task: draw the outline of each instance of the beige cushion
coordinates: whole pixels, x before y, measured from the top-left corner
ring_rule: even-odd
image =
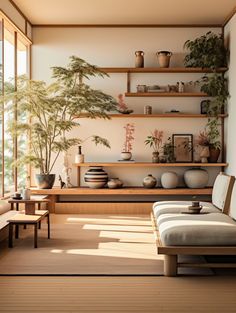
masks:
[[[229,212],[229,216],[230,216],[234,219],[236,220],[236,186],[235,184],[232,192],[232,194],[231,199]]]
[[[153,213],[156,218],[158,218],[161,214],[174,213],[180,213],[185,210],[188,210],[188,206],[189,206],[193,203],[190,201],[160,201],[162,202],[158,202],[154,203],[153,208]],[[215,213],[220,213],[222,212],[211,203],[207,202],[200,202],[200,205],[204,206],[201,212],[206,213],[206,212]]]
[[[0,229],[1,229],[8,225],[8,223],[9,225],[8,220],[11,218],[15,215],[19,213],[16,211],[10,210],[12,211],[9,211],[5,213],[0,216]]]
[[[208,214],[197,214],[193,215],[185,214],[163,214],[158,217],[157,222],[160,234],[160,237],[163,245],[168,246],[209,246],[236,245],[236,222],[228,216],[224,214],[214,213]]]
[[[223,173],[220,173],[216,178],[215,182],[214,183],[212,195],[212,201],[213,205],[220,209],[222,211],[228,211],[228,208],[230,204],[230,199],[232,190],[232,186],[235,180],[233,176],[230,176]]]
[[[0,214],[2,214],[9,211],[10,209],[11,211],[11,207],[7,200],[0,200]]]

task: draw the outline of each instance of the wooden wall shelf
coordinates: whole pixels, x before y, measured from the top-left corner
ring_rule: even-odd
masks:
[[[126,92],[125,95],[127,97],[209,97],[206,93],[200,92],[186,92],[182,93],[170,92],[156,92],[158,93],[150,92],[146,92],[142,93],[138,92]]]
[[[116,113],[118,114],[109,114],[107,115],[111,118],[208,118],[209,116],[205,114],[192,114],[176,113],[172,113],[154,114],[149,114],[151,115],[143,114],[134,114],[136,113],[128,114],[122,114]],[[89,118],[89,115],[87,114],[81,114],[77,116],[75,117],[77,118]],[[218,117],[220,118],[224,118],[228,116],[228,114],[219,114]]]
[[[226,163],[161,163],[141,162],[86,162],[84,163],[75,163],[72,165],[79,167],[99,166],[106,167],[225,167],[229,165]]]
[[[164,189],[162,188],[146,189],[142,187],[125,187],[118,189],[111,189],[105,188],[97,189],[93,189],[86,187],[82,187],[78,188],[66,188],[62,189],[58,188],[48,189],[39,189],[31,188],[32,194],[49,195],[212,195],[212,187],[200,189],[179,188],[173,189]]]
[[[207,68],[202,69],[204,68],[178,67],[171,67],[167,68],[151,67],[142,68],[122,67],[103,67],[99,69],[107,73],[210,73],[214,72],[211,69]],[[223,73],[227,71],[229,69],[225,68],[220,68],[216,69],[217,74],[218,73]]]

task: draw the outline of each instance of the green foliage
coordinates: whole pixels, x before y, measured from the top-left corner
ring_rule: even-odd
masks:
[[[174,151],[175,146],[174,146],[170,137],[169,137],[167,141],[168,142],[165,142],[162,148],[163,152],[164,160],[165,158],[166,162],[171,163],[175,162],[175,158]]]
[[[227,64],[227,51],[224,46],[223,35],[217,35],[211,32],[207,32],[206,34],[194,40],[187,40],[184,45],[184,48],[187,48],[190,52],[185,56],[184,63],[186,67],[193,67],[210,68],[214,69],[218,67],[225,67]]]
[[[210,146],[216,149],[221,149],[221,143],[219,139],[220,139],[220,130],[219,132],[220,123],[218,119],[216,118],[209,118],[208,121],[206,128],[207,137],[209,142],[209,146]]]
[[[222,75],[224,74],[212,73],[214,74],[210,74],[203,76],[199,83],[201,86],[201,91],[207,93],[210,97],[214,97],[211,99],[208,107],[207,112],[209,116],[216,116],[221,113],[225,111],[226,103],[227,103],[227,99],[229,96],[228,87],[228,83],[227,79]]]
[[[55,82],[49,85],[42,81],[29,80],[23,76],[18,78],[17,83],[17,91],[6,94],[1,100],[8,104],[8,110],[15,110],[15,103],[17,103],[17,110],[28,114],[30,123],[17,121],[8,126],[14,135],[27,134],[29,139],[30,152],[19,160],[19,164],[30,163],[40,169],[40,173],[45,174],[50,174],[61,151],[66,151],[71,147],[79,144],[83,141],[78,138],[66,138],[66,134],[70,132],[73,128],[79,126],[76,116],[85,113],[92,118],[101,117],[108,118],[107,112],[116,110],[117,103],[111,96],[107,95],[101,91],[92,89],[82,81],[85,77],[87,79],[91,76],[98,76],[103,77],[107,75],[102,72],[95,66],[91,65],[79,58],[73,56],[67,68],[57,67],[53,67],[53,75]],[[97,144],[102,144],[109,148],[109,142],[105,139],[98,136],[94,135],[92,140]]]

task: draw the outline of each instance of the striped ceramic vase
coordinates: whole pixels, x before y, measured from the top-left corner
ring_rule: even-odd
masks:
[[[87,172],[85,174],[84,179],[86,183],[89,187],[94,189],[103,188],[106,184],[108,180],[108,175],[103,169],[101,166],[91,166]]]

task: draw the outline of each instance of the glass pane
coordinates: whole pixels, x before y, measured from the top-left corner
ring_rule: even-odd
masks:
[[[2,108],[1,106],[0,113],[0,197],[2,194],[2,138],[3,133],[2,126]],[[3,65],[2,62],[3,62],[2,57],[2,43],[3,45],[2,38],[2,20],[0,20],[0,97],[2,94],[2,87],[3,79],[2,74],[3,76],[2,65]]]
[[[27,75],[27,54],[28,48],[23,42],[20,38],[17,41],[17,74],[18,76],[23,75]],[[25,165],[20,165],[18,166],[17,175],[17,179],[18,187],[19,189],[26,186],[27,184],[27,166]],[[23,157],[25,153],[26,153],[28,148],[27,143],[27,136],[28,135],[24,134],[18,136],[18,158],[19,158]],[[27,122],[27,116],[25,112],[19,111],[18,110],[18,114],[17,118],[19,122],[23,123]]]
[[[4,176],[4,193],[14,192],[14,170],[13,166],[14,156],[14,142],[13,137],[11,133],[8,129],[9,125],[14,119],[14,109],[7,110],[14,105],[10,102],[7,103],[5,103],[5,107],[4,118],[5,131],[4,132],[4,171],[5,169]],[[14,56],[14,32],[10,31],[5,26],[4,31],[4,93],[10,92],[14,90],[14,78],[15,70],[14,65],[15,67]]]

